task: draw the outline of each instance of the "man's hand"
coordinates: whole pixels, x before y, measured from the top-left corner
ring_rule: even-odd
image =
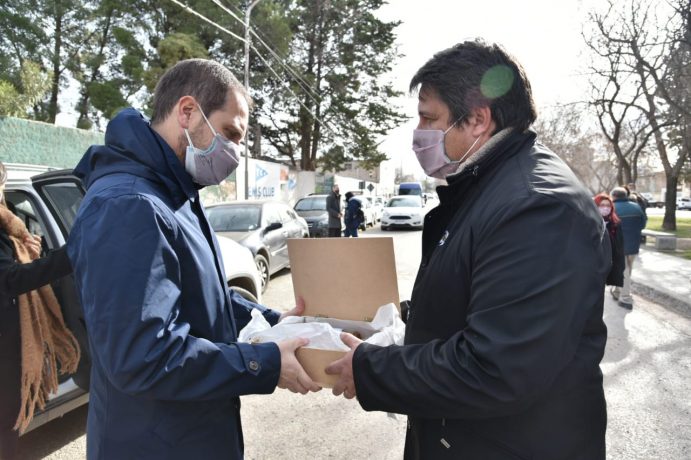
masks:
[[[340,378],[333,388],[333,394],[337,396],[343,394],[346,399],[353,399],[356,395],[356,391],[354,381],[352,365],[353,356],[356,349],[363,341],[348,333],[341,333],[341,338],[344,343],[352,349],[342,358],[330,364],[325,370],[326,373],[333,375],[340,374]]]
[[[292,309],[286,312],[281,313],[278,322],[282,321],[285,317],[292,316],[302,316],[305,309],[305,305],[304,301],[301,297],[296,299],[296,306]]]
[[[308,344],[310,340],[303,338],[298,338],[294,339],[286,340],[277,343],[281,354],[281,365],[279,381],[277,387],[287,389],[295,393],[305,394],[310,391],[315,392],[322,389],[310,378],[297,360],[295,353],[296,349]]]
[[[23,242],[29,253],[31,259],[36,259],[40,257],[41,249],[41,238],[36,235],[30,235],[25,238]]]

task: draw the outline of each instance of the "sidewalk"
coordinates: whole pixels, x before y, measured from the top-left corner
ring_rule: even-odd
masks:
[[[633,267],[633,288],[635,293],[649,298],[666,306],[670,306],[691,316],[691,261],[647,248],[642,245],[639,255]]]

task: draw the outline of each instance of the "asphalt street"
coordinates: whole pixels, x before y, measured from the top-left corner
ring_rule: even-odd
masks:
[[[605,318],[609,331],[607,350],[602,363],[608,407],[608,426],[607,439],[609,459],[691,459],[691,368],[691,318],[636,296],[633,312],[617,307],[608,294],[605,307]],[[357,402],[335,397],[327,390],[305,396],[293,394],[285,390],[278,390],[271,395],[242,397],[242,409],[246,458],[251,460],[324,459],[402,459],[405,417],[362,411]],[[22,459],[79,459],[85,457],[85,441],[86,409],[82,408],[23,437],[21,441]],[[420,231],[382,232],[375,227],[361,236],[368,237],[390,236],[394,238],[400,296],[401,300],[409,298],[420,256]],[[290,270],[284,270],[274,277],[264,297],[264,303],[278,309],[289,309],[294,305]],[[334,276],[338,276],[338,264],[334,264]]]

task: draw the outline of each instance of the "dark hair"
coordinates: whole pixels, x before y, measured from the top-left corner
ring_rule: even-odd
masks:
[[[628,197],[628,193],[626,189],[623,187],[615,187],[611,192],[610,194],[614,200],[621,199],[625,199]]]
[[[507,127],[513,127],[521,131],[526,129],[537,119],[537,113],[532,96],[531,86],[521,64],[498,44],[488,44],[481,39],[463,42],[437,53],[422,67],[417,71],[410,84],[411,93],[421,86],[430,87],[450,109],[454,122],[466,121],[473,108],[486,106],[490,108],[497,132]]]
[[[247,101],[250,108],[252,107],[252,101],[245,88],[227,68],[215,61],[202,59],[187,59],[179,62],[169,69],[165,73],[158,82],[154,90],[152,124],[160,123],[171,113],[180,98],[187,95],[194,97],[197,101],[207,117],[216,110],[222,107],[225,103],[228,92],[231,88],[239,92]]]
[[[7,179],[7,172],[5,167],[3,163],[1,161],[0,164],[0,186],[5,184],[5,183]]]

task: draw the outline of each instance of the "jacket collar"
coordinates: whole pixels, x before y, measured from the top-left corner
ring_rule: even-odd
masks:
[[[455,200],[466,191],[468,187],[477,181],[482,177],[519,152],[525,144],[534,142],[537,134],[530,129],[520,133],[510,126],[495,134],[467,161],[462,164],[457,172],[446,177],[448,185],[438,187],[437,191],[441,203],[450,200]]]

